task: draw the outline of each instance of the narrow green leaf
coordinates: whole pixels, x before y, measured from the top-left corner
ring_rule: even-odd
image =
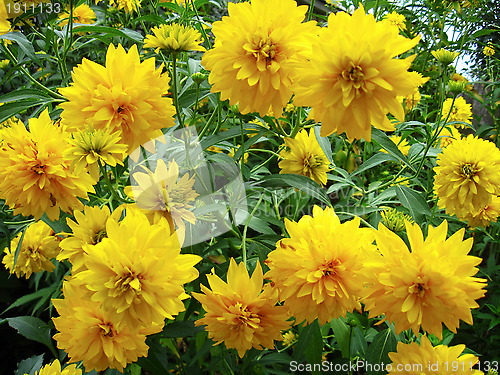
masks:
[[[82,32],[96,33],[100,33],[112,36],[119,36],[128,38],[137,42],[143,42],[143,37],[140,33],[126,28],[122,29],[116,29],[111,27],[101,26],[79,26],[74,28],[75,31]]]
[[[13,308],[26,304],[32,301],[49,295],[55,291],[57,286],[57,282],[51,286],[44,288],[41,289],[33,293],[28,294],[23,296],[19,298],[13,303],[5,310],[2,312],[4,313],[8,311]]]
[[[397,196],[400,201],[404,207],[408,209],[410,213],[416,222],[419,223],[424,215],[428,216],[432,215],[428,204],[424,198],[423,199],[422,193],[416,191],[403,185],[396,185],[395,188]]]
[[[410,163],[407,157],[404,156],[398,148],[397,146],[385,133],[378,129],[372,128],[372,141],[376,142],[391,155],[401,162],[408,166],[410,169],[414,171],[413,167]]]
[[[331,143],[328,137],[321,137],[320,132],[320,126],[315,126],[314,128],[314,132],[317,140],[321,148],[325,154],[328,160],[331,164],[336,165],[333,161],[332,148]]]
[[[351,173],[351,177],[357,175],[378,165],[387,161],[393,161],[398,162],[399,160],[394,156],[387,153],[386,153],[381,152],[374,155],[369,159],[366,161],[359,167]]]
[[[25,359],[20,362],[19,363],[14,375],[35,375],[37,371],[39,371],[43,364],[43,360],[44,354],[40,354],[42,355],[35,356]]]
[[[295,347],[294,358],[300,358],[304,353],[307,363],[319,363],[321,362],[323,346],[323,339],[321,333],[319,324],[317,320],[302,329],[299,333],[298,341]],[[314,375],[318,372],[313,372]]]
[[[0,97],[0,103],[12,102],[25,99],[44,99],[42,100],[52,99],[47,94],[40,90],[34,89],[21,89],[5,94]]]
[[[385,370],[385,366],[391,362],[388,353],[396,351],[397,343],[396,337],[390,328],[387,329],[378,333],[374,338],[372,342],[368,347],[366,354],[366,362],[372,365],[379,364],[384,364],[384,370]],[[374,371],[374,369],[381,366],[375,366],[370,369],[367,369],[367,375],[380,375],[388,373],[387,371]]]
[[[33,46],[29,40],[25,36],[22,32],[10,32],[3,35],[0,35],[0,39],[5,39],[9,40],[14,41],[18,44],[22,51],[33,61],[38,62],[38,58],[35,53]]]
[[[302,191],[308,195],[320,201],[328,206],[332,205],[324,189],[321,188],[319,184],[305,176],[292,174],[281,174],[279,175],[269,175],[264,177],[258,182],[260,186],[270,188],[283,188],[292,187]]]

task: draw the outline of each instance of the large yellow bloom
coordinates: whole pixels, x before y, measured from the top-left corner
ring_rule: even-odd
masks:
[[[123,8],[126,13],[130,13],[137,12],[138,8],[141,8],[141,1],[139,0],[110,0],[109,4],[118,10],[122,10]]]
[[[73,232],[60,242],[60,247],[62,249],[56,260],[61,260],[68,259],[72,265],[72,273],[73,275],[86,268],[84,261],[85,255],[88,254],[85,249],[86,245],[91,246],[100,243],[103,239],[107,237],[106,224],[108,220],[113,220],[118,221],[123,209],[116,209],[112,214],[107,206],[103,206],[102,208],[96,207],[85,206],[83,212],[77,211],[73,212],[76,222],[67,218],[67,223]]]
[[[201,284],[202,293],[193,293],[193,297],[200,301],[206,313],[204,317],[196,321],[195,325],[205,325],[210,337],[218,343],[224,342],[227,348],[233,348],[237,349],[239,356],[243,357],[246,351],[253,347],[259,349],[263,348],[274,349],[274,340],[282,340],[281,330],[289,329],[291,323],[287,322],[288,316],[283,306],[276,306],[278,299],[276,291],[268,285],[263,287],[263,273],[259,262],[250,278],[243,262],[238,265],[232,257],[227,274],[227,284],[214,274],[207,275],[211,290]]]
[[[60,316],[52,319],[56,328],[59,332],[52,337],[57,341],[57,347],[67,352],[71,362],[83,361],[87,373],[92,370],[103,371],[108,368],[115,368],[121,371],[129,363],[136,361],[138,357],[146,356],[149,348],[145,343],[146,335],[160,331],[163,325],[152,325],[146,328],[136,324],[128,324],[120,319],[113,311],[108,311],[102,308],[101,304],[90,299],[90,292],[74,278],[63,283],[63,291],[64,299],[51,300]]]
[[[457,97],[456,99],[450,98],[446,99],[443,103],[442,115],[441,119],[448,122],[455,121],[459,121],[464,122],[471,125],[472,115],[471,104],[466,103],[465,99],[462,97]],[[467,127],[463,124],[456,124],[454,125],[462,128]]]
[[[310,178],[321,185],[325,185],[327,181],[327,173],[330,169],[330,164],[325,154],[321,148],[317,140],[313,128],[310,131],[302,130],[297,134],[295,138],[285,138],[285,143],[289,149],[288,151],[284,150],[279,155],[284,159],[279,162],[280,174],[285,173],[299,174]]]
[[[489,204],[495,195],[500,195],[500,151],[492,142],[483,140],[470,135],[466,138],[454,140],[452,144],[443,149],[442,153],[438,154],[437,165],[434,169],[436,173],[434,184],[435,193],[438,198],[438,207],[446,209],[446,213],[452,215],[454,214],[461,219],[465,218],[470,214],[475,214]]]
[[[166,218],[171,225],[171,229],[174,230],[174,224],[182,230],[185,228],[184,220],[192,224],[196,223],[196,218],[192,211],[194,201],[198,195],[193,188],[195,180],[186,173],[179,180],[179,169],[178,165],[175,161],[171,161],[167,167],[164,161],[159,158],[154,173],[143,166],[145,172],[137,172],[133,173],[132,178],[136,181],[138,185],[126,187],[125,192],[131,198],[136,200],[137,207],[143,210],[152,223],[158,222],[162,217]]]
[[[272,280],[279,291],[279,297],[299,324],[304,320],[312,323],[317,317],[321,325],[348,312],[360,307],[358,300],[364,279],[362,272],[367,254],[372,250],[373,237],[369,229],[359,228],[360,221],[358,217],[342,224],[332,208],[322,209],[316,205],[313,210],[313,216],[304,216],[296,223],[285,219],[285,225],[290,237],[279,241],[276,249],[269,254],[266,263],[271,270],[265,276]]]
[[[491,202],[477,212],[473,214],[468,214],[465,218],[468,222],[468,226],[474,228],[480,226],[485,227],[489,226],[493,222],[497,222],[498,217],[500,217],[500,196],[493,196]]]
[[[14,209],[14,213],[26,216],[34,215],[36,219],[40,219],[44,211],[51,220],[55,220],[59,218],[60,209],[67,212],[83,207],[78,197],[88,199],[87,192],[94,192],[91,177],[85,172],[77,174],[70,166],[70,161],[64,156],[65,149],[68,145],[68,135],[61,126],[56,126],[51,120],[47,109],[37,118],[29,119],[29,133],[21,121],[16,124],[2,130],[3,141],[0,145],[0,166],[3,176],[0,180],[0,198],[4,199],[9,206]]]
[[[61,370],[61,365],[58,359],[56,359],[50,364],[43,366],[39,371],[35,372],[35,375],[82,375],[82,370],[76,368],[76,365],[69,365],[62,369]]]
[[[196,51],[206,51],[204,47],[201,46],[201,34],[195,29],[191,27],[178,24],[172,24],[168,25],[162,25],[158,27],[154,27],[152,31],[154,35],[146,35],[144,42],[144,48],[156,48],[155,52],[158,53],[160,49],[169,52]]]
[[[412,94],[423,81],[420,75],[408,72],[413,58],[397,59],[394,58],[414,47],[418,43],[419,37],[411,40],[399,35],[397,27],[387,27],[384,22],[378,22],[361,7],[354,12],[352,16],[342,12],[330,15],[328,19],[328,27],[322,28],[318,37],[313,39],[312,52],[309,62],[301,65],[297,72],[299,78],[294,83],[294,105],[311,106],[313,110],[313,118],[322,124],[321,135],[325,136],[335,132],[339,134],[345,132],[349,139],[371,139],[371,125],[386,131],[394,131],[394,126],[385,115],[389,112],[400,121],[404,120],[404,109],[397,97]]]
[[[201,62],[210,72],[209,81],[212,85],[212,92],[220,92],[222,101],[228,99],[231,105],[239,104],[240,113],[257,112],[264,117],[271,108],[276,118],[280,116],[284,107],[292,95],[291,86],[295,73],[296,61],[305,60],[301,52],[309,48],[309,40],[316,31],[314,22],[301,23],[305,17],[307,6],[297,6],[296,2],[291,0],[253,0],[249,2],[228,4],[229,17],[223,17],[222,21],[215,22],[212,29],[215,39],[214,48],[205,53]]]
[[[429,374],[452,375],[483,375],[482,371],[471,369],[480,360],[472,354],[467,354],[459,355],[465,350],[465,345],[458,345],[451,347],[444,345],[440,345],[433,347],[427,336],[420,337],[420,345],[415,342],[407,344],[398,341],[397,348],[397,352],[389,353],[389,357],[393,362],[386,367],[390,374],[393,373],[400,375],[416,375]]]
[[[396,333],[411,328],[417,336],[420,328],[441,338],[443,322],[451,331],[456,332],[460,319],[472,325],[471,309],[479,307],[475,300],[484,296],[485,292],[484,288],[486,280],[473,277],[479,270],[475,267],[481,262],[481,258],[467,255],[473,244],[473,238],[463,240],[464,229],[460,230],[447,239],[448,222],[444,220],[441,225],[435,228],[429,226],[428,235],[425,241],[420,227],[416,224],[405,223],[411,252],[399,236],[380,224],[375,236],[380,254],[365,264],[367,273],[366,287],[363,291],[365,307],[369,310],[369,317],[385,315],[384,320],[395,323]]]
[[[145,215],[139,211],[127,211],[126,217],[119,223],[110,219],[106,223],[106,236],[97,245],[83,245],[86,255],[84,260],[87,270],[79,272],[76,277],[83,282],[92,293],[91,300],[100,302],[105,310],[114,311],[123,322],[133,325],[142,324],[146,327],[152,323],[161,324],[165,318],[173,319],[173,316],[184,310],[183,300],[189,297],[184,291],[183,285],[197,278],[198,272],[193,266],[202,259],[197,255],[180,254],[180,246],[176,235],[169,233],[168,226],[157,224],[152,226]]]
[[[170,79],[167,74],[161,74],[162,67],[156,68],[154,58],[147,59],[141,63],[136,45],[132,46],[127,53],[121,45],[116,48],[111,44],[106,53],[106,67],[84,58],[81,64],[74,69],[72,75],[74,83],[69,87],[61,88],[60,92],[70,101],[60,104],[63,109],[61,116],[63,122],[71,131],[84,130],[89,126],[99,129],[106,129],[120,132],[122,143],[127,144],[129,154],[143,143],[162,135],[161,128],[174,126],[173,116],[175,112],[171,99],[165,96],[168,92]]]
[[[10,248],[5,248],[5,255],[2,261],[6,267],[11,273],[15,273],[18,278],[24,276],[27,280],[33,272],[47,271],[52,272],[55,267],[51,260],[59,254],[59,240],[54,234],[51,228],[43,221],[39,221],[27,227],[18,256],[14,266],[14,260],[17,247],[22,234],[17,235],[11,242]]]

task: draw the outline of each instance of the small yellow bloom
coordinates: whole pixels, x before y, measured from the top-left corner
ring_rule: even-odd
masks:
[[[395,135],[391,135],[389,138],[391,139],[393,143],[397,145],[398,148],[404,156],[408,156],[409,151],[411,147],[406,139],[404,139],[400,136]],[[382,152],[387,153],[387,151],[383,149],[381,149]]]
[[[22,233],[18,234],[10,243],[10,251],[8,247],[3,251],[6,253],[2,261],[6,267],[11,273],[15,273],[17,277],[24,277],[28,279],[32,273],[43,271],[47,271],[52,272],[55,267],[51,260],[57,256],[60,250],[59,245],[59,238],[55,236],[51,228],[44,221],[39,221],[27,227],[17,259],[14,266],[14,259],[17,247],[19,243]]]
[[[288,331],[282,334],[283,342],[283,346],[286,347],[287,347],[293,344],[297,339],[297,335],[292,331]]]
[[[404,230],[406,221],[413,223],[413,219],[408,215],[404,213],[393,208],[388,208],[383,210],[380,214],[381,215],[383,224],[390,230],[394,232],[399,232]]]
[[[474,354],[467,354],[459,355],[465,350],[465,345],[459,345],[451,347],[444,345],[440,345],[433,347],[427,336],[421,336],[420,341],[420,345],[414,342],[407,344],[398,341],[397,348],[397,352],[388,353],[392,363],[389,370],[389,374],[408,375],[418,375],[436,373],[442,374],[465,375],[483,375],[483,372],[472,368],[479,360]]]
[[[327,172],[330,171],[330,163],[320,146],[317,140],[313,129],[307,130],[303,129],[297,134],[295,138],[285,138],[285,143],[290,150],[283,150],[279,155],[284,159],[279,162],[280,174],[288,173],[295,174],[299,174],[310,178],[321,185],[325,185],[327,181]]]
[[[218,343],[224,342],[227,348],[233,348],[237,350],[240,357],[244,356],[245,352],[253,347],[259,349],[265,348],[274,349],[274,340],[284,340],[280,332],[289,328],[291,323],[287,321],[288,315],[284,307],[276,305],[278,301],[277,291],[269,285],[263,286],[263,273],[259,262],[250,278],[243,261],[238,265],[231,257],[226,283],[213,273],[207,276],[211,290],[201,284],[202,293],[191,293],[201,304],[206,312],[203,318],[196,321],[195,326],[206,325],[205,329],[209,332],[209,336]]]
[[[124,9],[126,13],[130,13],[137,12],[137,8],[141,8],[141,1],[139,0],[110,0],[109,4],[114,8],[118,10]]]
[[[73,22],[80,24],[92,24],[95,22],[96,18],[95,12],[86,4],[82,4],[77,7],[73,9]],[[60,14],[58,18],[60,21],[60,26],[64,26],[69,23],[70,11],[69,9],[65,9],[67,10]]]
[[[450,51],[443,49],[438,49],[440,50],[431,51],[431,54],[440,62],[444,65],[448,65],[452,63],[456,58],[460,54],[457,52]]]
[[[442,153],[438,154],[437,165],[434,169],[436,173],[434,183],[435,194],[438,198],[438,207],[446,209],[446,213],[451,215],[455,214],[458,218],[463,219],[475,214],[489,204],[495,195],[500,195],[500,150],[491,142],[470,135],[466,138],[454,140],[452,144],[443,149]]]
[[[8,64],[9,66],[10,61],[6,59],[2,60],[0,62],[0,69],[4,69],[7,68]]]
[[[73,138],[69,140],[71,146],[66,151],[66,155],[73,163],[77,172],[87,169],[95,182],[99,181],[99,163],[102,167],[106,164],[114,167],[118,164],[123,165],[123,160],[126,156],[127,149],[127,145],[121,143],[120,132],[113,132],[109,129],[96,129],[88,128],[83,131],[73,133]]]
[[[441,119],[449,122],[454,121],[458,121],[466,123],[472,126],[472,106],[466,102],[464,98],[460,96],[453,100],[453,98],[449,98],[444,101],[443,106]],[[455,124],[456,127],[466,128],[466,125],[462,124]]]
[[[495,53],[495,49],[491,44],[487,44],[489,45],[484,46],[483,50],[483,54],[486,56],[493,56]]]
[[[397,97],[403,104],[404,106],[405,113],[407,113],[414,109],[420,101],[421,100],[421,96],[420,92],[417,90],[409,95]]]
[[[493,196],[490,203],[476,213],[474,214],[468,214],[465,218],[468,222],[468,226],[472,228],[479,227],[485,227],[489,226],[492,222],[496,222],[500,214],[500,196]]]
[[[56,359],[50,364],[44,365],[40,370],[35,373],[35,375],[82,375],[82,369],[77,369],[75,364],[69,365],[62,369],[61,370],[61,365],[58,359]]]
[[[444,128],[439,137],[439,144],[441,148],[445,148],[451,144],[456,140],[458,140],[462,139],[462,136],[460,132],[456,127],[452,126],[449,126]]]
[[[160,49],[169,52],[196,51],[206,51],[204,47],[200,45],[202,43],[201,38],[201,34],[195,29],[191,27],[178,24],[172,24],[168,25],[162,25],[158,27],[154,27],[152,31],[154,35],[146,35],[144,42],[144,48],[156,48],[155,52],[158,53]]]
[[[401,30],[405,30],[406,28],[405,19],[404,15],[398,13],[394,11],[393,12],[386,14],[384,18],[384,21],[389,24],[397,27]]]

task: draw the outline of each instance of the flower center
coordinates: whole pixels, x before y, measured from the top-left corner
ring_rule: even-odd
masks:
[[[303,161],[304,170],[307,172],[311,170],[313,170],[320,166],[321,166],[322,162],[321,158],[311,154],[307,156],[304,156]]]
[[[323,276],[327,276],[328,277],[333,276],[337,274],[337,270],[338,268],[341,264],[340,260],[336,259],[332,261],[330,261],[324,265],[322,270]]]
[[[271,63],[275,59],[277,52],[277,47],[272,41],[269,37],[264,36],[254,35],[253,41],[246,43],[243,47],[247,52],[252,54],[256,57],[258,62],[264,62],[267,64]]]
[[[245,307],[242,303],[238,302],[234,306],[238,312],[237,313],[237,318],[242,326],[250,326],[254,328],[257,328],[260,321],[259,315],[250,311],[246,305]]]
[[[142,279],[142,276],[136,274],[130,271],[129,272],[129,273],[124,275],[119,278],[118,279],[115,284],[116,288],[122,292],[124,292],[128,291],[132,289],[136,292],[140,292],[141,290],[141,284],[140,279]]]
[[[356,88],[359,88],[364,78],[364,75],[361,67],[357,65],[354,65],[354,63],[350,62],[349,67],[342,72],[342,77],[346,80],[352,81]]]
[[[100,329],[100,334],[103,336],[110,337],[114,337],[116,333],[116,332],[114,329],[112,324],[108,322],[109,323],[102,323],[98,325]]]
[[[422,277],[418,277],[415,283],[410,286],[409,285],[408,292],[411,294],[417,294],[419,298],[420,297],[423,297],[428,289],[430,289],[428,287],[421,278]]]
[[[38,163],[32,167],[31,170],[37,174],[39,175],[44,174],[45,166],[40,163]]]
[[[105,229],[100,229],[102,230],[97,231],[94,236],[92,240],[94,245],[102,241],[103,238],[107,238],[107,233]]]
[[[463,177],[467,179],[471,179],[477,174],[478,170],[478,169],[474,164],[468,163],[464,163],[460,168],[461,173]]]

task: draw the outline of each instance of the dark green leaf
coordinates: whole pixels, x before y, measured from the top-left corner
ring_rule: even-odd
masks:
[[[403,185],[396,185],[395,188],[397,196],[400,201],[404,207],[408,209],[410,213],[416,222],[419,223],[424,215],[430,216],[431,214],[429,206],[425,199],[423,198],[422,193],[416,191]]]
[[[49,287],[43,288],[33,293],[28,294],[23,296],[18,299],[7,308],[3,313],[7,312],[8,311],[13,308],[17,307],[30,302],[37,299],[46,297],[48,296],[56,290],[56,287],[57,283],[55,283],[55,284]]]
[[[32,60],[36,62],[38,62],[38,58],[35,54],[35,52],[33,46],[30,41],[26,38],[22,32],[10,32],[3,35],[0,35],[0,39],[5,39],[9,40],[14,41],[18,44],[22,51]]]
[[[302,329],[299,333],[298,341],[295,347],[294,357],[299,359],[303,352],[305,356],[307,363],[321,363],[323,344],[323,339],[321,333],[319,324],[317,320]]]
[[[387,161],[393,161],[398,162],[399,160],[394,156],[387,153],[386,153],[381,152],[374,155],[369,159],[366,161],[351,174],[351,176],[353,176],[357,175],[378,165]]]
[[[174,321],[166,325],[163,330],[163,334],[167,337],[176,338],[189,337],[193,336],[198,332],[203,330],[203,328],[194,326],[194,321],[189,320],[187,321]]]
[[[334,319],[329,323],[333,331],[343,357],[346,358],[350,358],[350,352],[349,354],[350,346],[350,328],[347,324],[345,318],[341,317],[342,318]]]
[[[35,375],[36,372],[39,371],[42,366],[43,362],[43,358],[44,354],[42,354],[38,356],[34,356],[23,360],[18,364],[18,367],[15,373],[15,375]]]
[[[378,129],[372,128],[372,141],[376,142],[391,155],[409,167],[410,169],[414,170],[413,166],[409,162],[408,158],[403,155],[396,145],[385,133]]]
[[[396,337],[390,328],[387,329],[378,333],[375,337],[372,342],[368,347],[366,354],[366,362],[373,365],[378,364],[384,363],[384,370],[386,365],[391,362],[389,358],[388,353],[396,351],[397,343]],[[372,367],[371,371],[367,371],[367,375],[379,375],[386,374],[388,371],[373,371],[374,369]]]
[[[259,182],[260,186],[268,188],[285,188],[292,187],[302,191],[308,195],[331,207],[331,203],[324,189],[321,188],[319,184],[305,176],[292,174],[281,174],[279,175],[274,175],[264,176]]]
[[[18,316],[20,317],[7,318],[8,323],[10,326],[18,331],[18,333],[31,340],[36,341],[45,345],[51,350],[54,355],[57,353],[55,349],[51,340],[50,333],[50,329],[45,322],[38,318],[30,316]]]
[[[82,32],[97,33],[101,33],[112,36],[119,36],[128,38],[137,42],[143,42],[143,36],[138,32],[128,29],[116,29],[111,27],[101,26],[79,26],[74,28],[75,31]]]
[[[52,98],[47,95],[47,94],[40,90],[34,89],[21,89],[5,94],[0,97],[0,103],[12,102],[21,100],[26,99],[40,99],[47,100],[47,99],[51,100]]]
[[[314,132],[317,140],[321,148],[325,154],[328,160],[331,164],[335,164],[333,161],[332,148],[331,143],[328,137],[321,137],[320,132],[320,126],[315,126],[314,128]]]

